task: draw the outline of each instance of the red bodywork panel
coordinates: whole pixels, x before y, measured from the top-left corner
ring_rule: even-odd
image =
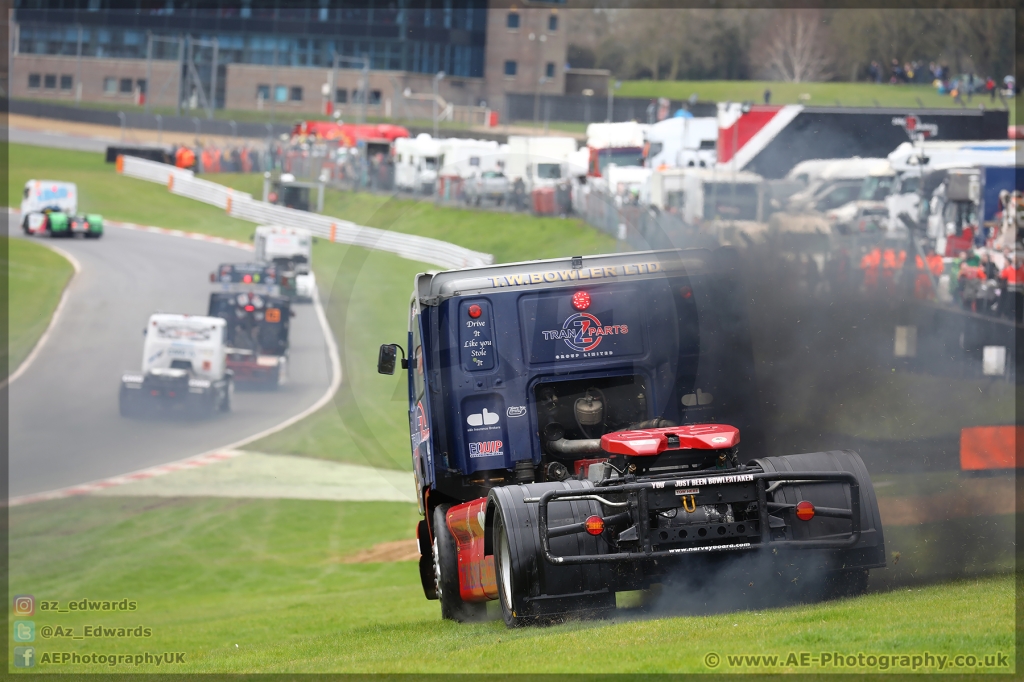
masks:
[[[601,449],[610,453],[631,456],[655,456],[667,450],[715,450],[731,448],[740,443],[739,430],[732,426],[721,424],[699,424],[672,427],[615,432],[601,437]]]
[[[395,139],[409,137],[409,132],[405,127],[388,124],[342,124],[326,121],[306,121],[296,124],[293,130],[293,135],[309,135],[327,140],[339,140],[346,146],[354,146],[361,140],[393,142]]]
[[[481,602],[496,599],[498,596],[493,555],[485,555],[485,518],[487,498],[479,498],[472,501],[451,507],[446,516],[446,522],[456,542],[458,557],[460,596],[464,602]]]
[[[258,360],[250,358],[237,359],[229,355],[226,360],[226,367],[234,372],[234,379],[238,381],[246,382],[249,381],[259,382],[276,381],[280,365],[271,366],[259,364]]]

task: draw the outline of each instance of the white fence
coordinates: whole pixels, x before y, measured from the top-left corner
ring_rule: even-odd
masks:
[[[129,156],[121,156],[118,163],[118,171],[127,176],[164,184],[172,193],[213,205],[225,210],[230,216],[260,224],[272,224],[307,229],[313,234],[331,241],[394,253],[404,258],[447,268],[458,268],[482,266],[494,263],[492,255],[473,251],[444,241],[358,225],[349,221],[275,205],[255,199],[251,195],[196,177],[193,172],[169,165]]]

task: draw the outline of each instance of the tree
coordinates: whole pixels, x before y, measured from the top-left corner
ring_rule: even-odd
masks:
[[[758,48],[762,67],[768,77],[789,82],[819,81],[831,76],[834,55],[831,45],[828,27],[823,21],[821,11],[812,9],[776,11]]]

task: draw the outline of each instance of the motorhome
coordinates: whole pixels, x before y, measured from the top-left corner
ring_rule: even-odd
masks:
[[[539,188],[556,185],[570,177],[569,170],[570,157],[577,152],[577,143],[574,138],[551,136],[538,137],[510,136],[508,140],[508,151],[505,163],[505,175],[513,182],[517,179],[522,179],[528,191]]]
[[[434,194],[439,171],[443,163],[442,141],[423,133],[414,138],[399,138],[394,141],[395,169],[395,186],[401,190]]]
[[[505,155],[501,150],[498,142],[490,140],[485,140],[454,138],[449,138],[441,141],[442,165],[439,173],[443,177],[456,177],[466,179],[487,171],[503,171],[505,164]]]
[[[678,214],[685,222],[696,225],[706,221],[721,220],[735,220],[763,222],[765,215],[763,179],[760,175],[744,171],[734,173],[700,168],[671,168],[652,171],[645,197],[650,205],[662,211]]]

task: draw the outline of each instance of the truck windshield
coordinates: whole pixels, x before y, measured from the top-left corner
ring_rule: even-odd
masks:
[[[607,148],[599,150],[598,155],[599,171],[603,175],[608,164],[615,164],[619,166],[643,166],[643,149],[630,147],[628,148]]]
[[[559,164],[551,163],[539,163],[537,166],[537,177],[540,179],[552,179],[556,180],[561,178],[561,168]]]
[[[872,201],[880,201],[890,194],[895,180],[894,176],[872,176],[864,179],[859,196],[859,200]]]

